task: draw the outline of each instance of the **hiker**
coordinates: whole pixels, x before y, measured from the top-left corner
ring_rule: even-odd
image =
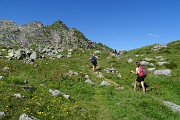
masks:
[[[132,69],[131,73],[133,73],[137,75],[137,77],[134,83],[134,91],[136,91],[136,86],[139,81],[141,84],[143,93],[145,93],[144,77],[145,78],[146,77],[146,73],[144,72],[143,71],[143,66],[141,66],[139,62],[136,62],[137,69],[136,67],[136,71],[135,73]]]
[[[93,67],[93,72],[96,72],[97,61],[98,57],[97,56],[96,57],[94,53],[90,59],[92,63]]]

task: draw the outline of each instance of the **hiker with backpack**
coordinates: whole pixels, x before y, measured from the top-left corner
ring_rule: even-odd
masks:
[[[145,90],[144,79],[147,75],[147,72],[145,66],[143,66],[139,63],[141,62],[136,62],[136,67],[137,65],[136,71],[135,73],[132,69],[131,73],[133,73],[137,75],[137,77],[134,83],[134,91],[136,91],[136,86],[138,82],[140,82],[142,87],[142,90],[145,94]]]
[[[96,72],[97,61],[98,57],[96,56],[94,55],[96,54],[93,54],[90,59],[93,66],[93,72]]]

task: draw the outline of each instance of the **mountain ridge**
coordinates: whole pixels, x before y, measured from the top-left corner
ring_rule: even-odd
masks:
[[[36,21],[31,22],[23,25],[21,26],[18,25],[14,22],[10,20],[0,20],[0,45],[3,46],[11,46],[28,47],[33,45],[43,47],[51,46],[55,47],[59,47],[64,49],[73,48],[80,48],[87,49],[91,47],[95,48],[99,46],[94,42],[86,38],[83,33],[78,30],[75,28],[68,28],[62,21],[58,20],[53,23],[54,24],[48,25],[44,25],[43,23]]]

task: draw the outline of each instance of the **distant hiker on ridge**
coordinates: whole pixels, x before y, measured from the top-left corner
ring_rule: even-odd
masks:
[[[91,58],[90,56],[91,63],[92,61],[93,68],[93,72],[96,72],[97,61],[98,57],[97,56],[96,57],[94,53]]]
[[[137,76],[137,77],[134,83],[134,91],[136,91],[136,86],[138,82],[140,82],[142,87],[143,92],[145,93],[144,79],[147,75],[146,68],[143,66],[139,64],[141,63],[137,62],[136,63],[137,69],[136,67],[136,72],[132,71],[130,72],[136,74]]]

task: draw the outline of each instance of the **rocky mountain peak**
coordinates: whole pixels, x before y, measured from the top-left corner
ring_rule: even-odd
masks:
[[[54,22],[51,26],[51,28],[59,30],[64,29],[64,30],[68,30],[69,28],[60,20],[58,20]]]
[[[31,22],[27,24],[23,25],[23,27],[32,28],[42,28],[44,25],[40,22],[34,21],[32,22]]]
[[[4,29],[13,28],[17,28],[19,26],[15,24],[16,23],[10,20],[0,20],[0,29]]]
[[[13,21],[9,20],[0,20],[0,26],[5,26],[16,25]]]

